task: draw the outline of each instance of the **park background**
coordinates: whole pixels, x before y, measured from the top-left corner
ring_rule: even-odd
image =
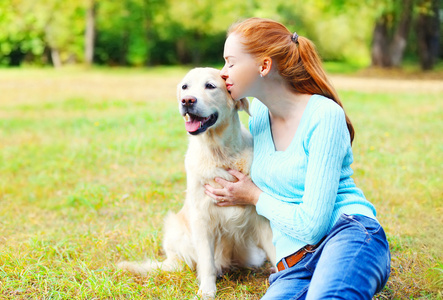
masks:
[[[192,298],[198,288],[195,274],[190,270],[169,274],[159,273],[147,278],[137,278],[116,270],[114,264],[121,260],[141,260],[146,257],[161,258],[162,220],[169,210],[178,211],[182,204],[186,182],[183,160],[188,139],[175,100],[176,85],[188,70],[196,66],[223,66],[223,46],[227,28],[235,21],[252,16],[271,18],[313,41],[356,129],[356,139],[354,143],[354,180],[377,209],[379,219],[385,228],[392,251],[392,274],[387,286],[377,299],[443,299],[443,265],[441,233],[443,229],[443,155],[443,51],[442,0],[430,0],[234,1],[123,0],[119,1],[29,0],[0,0],[0,298],[13,299],[131,299],[175,299]],[[259,299],[267,287],[267,270],[241,269],[226,274],[217,282],[219,299]],[[245,125],[248,117],[242,113]]]

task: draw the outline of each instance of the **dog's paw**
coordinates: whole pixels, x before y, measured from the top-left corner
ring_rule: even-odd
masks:
[[[212,291],[204,291],[201,289],[199,289],[198,294],[195,299],[202,299],[206,300],[215,299],[216,290]]]
[[[198,295],[201,299],[214,299],[216,294],[216,288],[215,279],[214,282],[210,281],[202,282],[199,288]]]

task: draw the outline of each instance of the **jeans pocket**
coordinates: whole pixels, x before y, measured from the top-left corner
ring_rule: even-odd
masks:
[[[278,272],[274,273],[273,273],[269,276],[268,281],[269,279],[269,285],[272,285],[279,275],[278,276]]]
[[[315,249],[315,251],[310,253],[307,253],[306,255],[300,263],[301,263],[304,265],[305,269],[309,271],[312,275],[314,272],[319,258],[321,254],[316,251],[320,249]]]
[[[349,222],[355,224],[360,227],[360,229],[364,231],[366,233],[371,235],[375,234],[382,228],[379,222],[375,219],[366,216],[360,215],[349,215],[343,214],[342,216]]]

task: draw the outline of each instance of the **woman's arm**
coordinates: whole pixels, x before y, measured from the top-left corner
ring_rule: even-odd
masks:
[[[308,163],[303,197],[301,204],[281,201],[262,191],[246,176],[237,176],[236,173],[230,173],[239,178],[238,182],[233,183],[217,179],[224,189],[215,189],[207,187],[207,194],[218,201],[225,200],[221,203],[216,204],[221,206],[232,205],[256,204],[258,213],[269,219],[273,226],[285,233],[296,238],[304,241],[308,244],[315,244],[326,234],[336,199],[343,160],[350,145],[350,139],[343,110],[335,105],[329,105],[325,109],[317,110],[307,140]]]
[[[302,240],[308,244],[315,244],[326,234],[329,225],[337,195],[343,161],[350,146],[350,138],[346,123],[344,111],[334,103],[316,111],[310,131],[307,136],[306,147],[308,158],[308,162],[305,181],[304,192],[301,203],[296,205],[278,200],[268,194],[262,193],[257,204],[257,212],[270,220],[272,224],[283,232],[298,239]]]

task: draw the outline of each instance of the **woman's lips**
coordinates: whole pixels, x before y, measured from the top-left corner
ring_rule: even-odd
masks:
[[[226,84],[226,87],[229,92],[230,90],[231,89],[233,85],[231,84]]]

